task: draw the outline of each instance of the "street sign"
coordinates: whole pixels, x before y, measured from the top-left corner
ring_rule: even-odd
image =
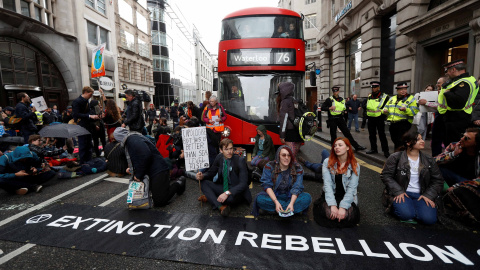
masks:
[[[93,48],[92,55],[91,74],[91,78],[102,77],[100,76],[105,76],[105,70],[104,55],[103,55],[105,48],[105,44],[102,44],[94,49]]]
[[[115,85],[113,81],[110,78],[106,77],[100,77],[99,81],[100,87],[104,90],[109,91],[113,89]]]

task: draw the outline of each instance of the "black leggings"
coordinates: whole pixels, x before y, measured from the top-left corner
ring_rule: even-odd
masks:
[[[176,182],[170,185],[169,171],[167,170],[152,176],[151,179],[151,188],[152,196],[154,203],[155,207],[167,205],[170,200],[177,192],[180,188],[180,184]]]

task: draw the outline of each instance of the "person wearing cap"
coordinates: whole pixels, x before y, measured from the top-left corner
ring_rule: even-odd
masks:
[[[393,141],[395,150],[402,146],[402,137],[411,127],[413,120],[414,116],[418,113],[419,109],[416,100],[413,95],[407,94],[408,84],[405,82],[401,82],[397,84],[397,95],[394,96],[388,101],[383,110],[383,114],[388,114],[387,121],[391,122],[389,131],[390,131],[392,141]]]
[[[339,97],[339,87],[335,86],[332,89],[333,95],[324,102],[321,107],[322,111],[328,111],[328,118],[330,130],[331,140],[332,144],[334,142],[337,136],[336,132],[338,127],[346,138],[349,140],[356,151],[361,150],[365,150],[366,148],[358,144],[353,137],[348,129],[343,116],[345,109],[346,111],[345,100],[341,97]]]
[[[445,129],[445,138],[444,143],[447,145],[453,142],[459,141],[462,136],[463,131],[469,126],[475,98],[479,89],[476,79],[467,72],[465,63],[463,59],[459,59],[443,65],[445,74],[449,77],[450,80],[443,84],[438,97],[438,103],[437,111],[444,117]]]
[[[383,153],[386,158],[388,158],[390,154],[389,151],[388,142],[385,133],[385,115],[382,114],[382,111],[389,99],[388,95],[380,91],[380,81],[373,81],[369,84],[371,84],[372,93],[368,95],[366,107],[366,112],[368,119],[368,126],[369,138],[371,149],[365,153],[369,154],[373,154],[378,153],[377,142],[377,130],[380,141]]]

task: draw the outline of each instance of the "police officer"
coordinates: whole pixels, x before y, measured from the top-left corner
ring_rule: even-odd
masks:
[[[388,142],[385,133],[385,115],[382,114],[382,110],[387,103],[389,99],[388,95],[380,91],[380,81],[373,81],[369,84],[371,84],[372,93],[368,96],[366,108],[366,112],[368,119],[368,126],[369,138],[371,146],[370,150],[365,153],[369,154],[373,154],[378,153],[377,144],[377,139],[376,137],[377,129],[382,149],[384,156],[388,158],[390,154],[389,153]]]
[[[450,80],[443,84],[438,97],[438,105],[437,110],[443,117],[445,125],[445,138],[444,143],[448,144],[459,141],[462,136],[464,131],[469,124],[472,111],[472,106],[479,89],[479,87],[474,77],[469,75],[466,71],[466,66],[463,59],[459,59],[443,65],[445,73],[450,79]]]
[[[345,101],[342,97],[339,97],[339,87],[335,86],[332,89],[333,95],[326,100],[322,106],[322,111],[328,111],[328,118],[330,130],[331,139],[331,143],[333,143],[337,137],[336,132],[338,127],[346,138],[350,141],[355,150],[365,150],[366,148],[360,145],[355,141],[347,127],[346,123],[343,116],[346,110]]]
[[[414,116],[419,110],[414,96],[407,93],[408,86],[406,82],[402,82],[397,84],[397,95],[392,97],[387,103],[383,111],[386,114],[388,114],[387,121],[391,122],[389,131],[390,131],[392,141],[393,141],[395,150],[402,146],[402,142],[401,141],[403,134],[409,130],[413,121]]]

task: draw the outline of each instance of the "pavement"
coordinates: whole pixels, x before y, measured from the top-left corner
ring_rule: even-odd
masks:
[[[368,149],[361,151],[357,151],[355,154],[362,157],[376,162],[382,164],[387,160],[381,151],[380,141],[377,133],[377,148],[379,149],[379,153],[375,154],[366,154],[366,152],[370,150],[371,146],[370,145],[368,129],[367,124],[362,130],[361,125],[363,118],[359,117],[359,122],[360,132],[355,132],[355,126],[354,121],[352,124],[351,133],[354,139],[362,146],[366,147]],[[326,120],[328,119],[327,112],[322,112],[322,119],[321,123],[322,131],[316,131],[315,137],[327,143],[331,144],[330,132],[327,128]],[[389,124],[390,123],[386,122],[385,131],[391,155],[394,151],[394,145],[391,139],[389,128]],[[423,152],[431,156],[431,140],[429,137],[425,142],[425,147]],[[341,137],[343,136],[341,132],[337,131],[337,137]]]

